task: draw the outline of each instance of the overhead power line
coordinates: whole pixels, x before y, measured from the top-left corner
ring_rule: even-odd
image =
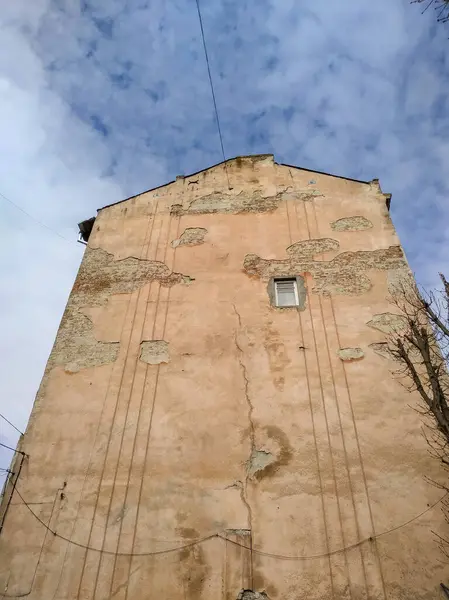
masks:
[[[199,0],[196,0],[196,4],[197,8],[200,27],[207,68],[210,85],[214,108],[217,126],[223,160],[228,184],[228,188],[231,189],[227,167],[226,159],[220,122],[216,99],[212,77],[211,72],[210,65],[205,38],[202,18]]]
[[[17,488],[16,481],[13,482],[14,489],[23,503],[35,519],[51,533],[55,536],[75,546],[88,550],[108,555],[132,557],[136,557],[153,556],[172,553],[201,544],[210,539],[218,538],[226,542],[260,555],[283,560],[306,560],[323,558],[338,554],[355,548],[367,542],[371,542],[375,539],[396,531],[406,526],[415,521],[435,507],[438,504],[448,497],[449,493],[448,491],[440,498],[417,515],[403,523],[373,536],[367,537],[347,546],[323,553],[310,555],[286,555],[273,553],[249,546],[230,539],[222,533],[217,532],[192,541],[182,545],[157,551],[142,552],[136,553],[131,552],[127,553],[111,551],[82,544],[64,536],[58,533],[46,523],[34,512],[29,504],[25,500]]]
[[[16,453],[21,454],[24,456],[28,456],[25,453],[21,451],[11,447],[5,444],[0,442],[0,447],[3,447]]]
[[[0,192],[0,196],[2,198],[28,217],[42,227],[56,235],[60,238],[70,243],[72,243],[70,240],[38,219],[29,213],[24,209],[9,198]]]
[[[2,414],[0,412],[0,417],[3,419],[11,426],[21,435],[24,435],[24,433],[19,429],[11,422]]]

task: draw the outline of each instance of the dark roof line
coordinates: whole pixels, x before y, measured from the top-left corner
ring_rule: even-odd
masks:
[[[179,176],[175,179],[156,187],[148,189],[126,198],[104,206],[98,209],[97,212],[135,198],[141,195],[161,189],[175,182],[180,177],[185,179],[199,174],[211,169],[232,161],[242,158],[261,158],[274,157],[274,154],[257,154],[253,155],[242,155],[227,159],[226,161],[222,161],[192,173],[183,176]],[[300,167],[283,163],[274,163],[278,165],[305,171],[312,173],[329,176],[341,179],[369,185],[371,182],[333,174],[331,173]]]
[[[304,171],[312,173],[319,174],[350,181],[369,185],[372,182],[348,177],[326,172],[309,169],[304,167],[300,167],[283,163],[276,163],[282,166],[298,169]],[[374,181],[376,180],[371,180]]]
[[[189,174],[185,175],[179,176],[174,180],[172,180],[159,186],[154,187],[124,199],[118,201],[97,209],[97,212],[104,209],[137,197],[143,194],[147,193],[152,192],[165,187],[174,183],[179,178],[186,179],[204,172],[211,169],[240,158],[254,158],[271,157],[275,158],[273,154],[257,154],[255,155],[242,155],[235,157],[216,163],[205,168]]]

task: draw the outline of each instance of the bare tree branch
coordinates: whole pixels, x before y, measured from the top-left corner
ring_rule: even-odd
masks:
[[[404,318],[403,322],[404,326],[390,334],[388,342],[388,350],[393,359],[400,365],[396,374],[409,381],[408,390],[418,392],[424,404],[424,410],[417,410],[426,421],[423,434],[428,445],[431,456],[438,460],[449,473],[449,375],[448,371],[449,341],[449,283],[443,274],[439,274],[444,288],[440,291],[429,291],[420,290],[410,282],[400,284],[396,289],[392,301],[400,311]],[[440,533],[435,533],[438,539],[438,543],[445,555],[449,557],[449,539]],[[442,509],[449,524],[449,502],[445,502]],[[431,482],[438,487],[449,491],[449,481],[445,484],[433,481]],[[445,3],[449,6],[449,0]]]

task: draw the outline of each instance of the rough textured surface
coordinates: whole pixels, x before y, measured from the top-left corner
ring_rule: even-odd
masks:
[[[404,264],[394,269],[388,270],[387,275],[388,289],[389,293],[393,298],[398,292],[401,296],[404,290],[407,290],[410,286],[413,290],[416,285],[414,281],[413,276],[406,262],[404,260]]]
[[[372,316],[374,317],[366,324],[372,328],[378,330],[384,333],[389,334],[394,332],[398,332],[402,330],[406,327],[406,318],[402,315],[391,313],[383,313]]]
[[[62,365],[70,372],[76,372],[82,369],[107,364],[116,360],[119,348],[119,340],[108,342],[100,342],[95,339],[91,320],[81,312],[85,306],[103,306],[110,295],[124,293],[130,293],[150,281],[158,281],[165,286],[171,286],[180,283],[189,283],[190,278],[177,273],[173,273],[162,262],[131,258],[115,261],[112,255],[100,249],[87,249],[62,320],[49,361],[49,366]]]
[[[169,352],[169,345],[166,341],[162,340],[152,340],[150,341],[143,341],[140,346],[140,354],[139,356],[140,360],[148,364],[155,365],[163,363],[168,363],[170,359]]]
[[[255,592],[251,590],[241,590],[241,591],[237,597],[237,600],[268,600],[268,595],[264,592]]]
[[[341,360],[346,362],[350,362],[364,358],[364,351],[360,348],[357,347],[353,348],[344,348],[337,350],[337,354]]]
[[[246,466],[248,477],[259,481],[265,478],[274,476],[278,473],[280,469],[288,465],[293,457],[293,450],[290,442],[284,431],[276,425],[268,425],[263,428],[264,438],[264,449],[259,449],[253,447],[248,461]],[[252,426],[252,420],[251,421],[250,426]]]
[[[187,228],[178,239],[172,241],[171,244],[174,248],[185,245],[190,246],[198,245],[204,243],[204,238],[207,233],[207,229],[198,227],[193,228]]]
[[[68,327],[61,330],[60,335],[55,343],[54,360],[54,364],[64,365],[67,372],[76,372],[82,369],[107,364],[116,360],[119,349],[119,342],[101,342],[96,340],[93,333],[93,325],[89,318],[79,312],[74,312],[68,323]]]
[[[353,216],[351,217],[345,217],[337,220],[331,223],[331,228],[336,231],[359,231],[369,229],[373,227],[372,222],[362,216]]]
[[[251,530],[247,529],[244,529],[239,528],[235,529],[226,529],[226,533],[227,535],[231,535],[247,537],[251,536]]]
[[[294,199],[309,200],[316,196],[315,191],[298,192],[282,191],[274,195],[264,196],[258,189],[251,192],[245,190],[236,195],[223,192],[225,191],[216,192],[203,196],[192,201],[185,207],[181,204],[173,204],[171,208],[172,215],[180,216],[184,215],[193,214],[230,213],[230,214],[247,213],[261,213],[270,212],[276,210],[281,202]]]
[[[369,251],[344,252],[329,261],[314,260],[316,255],[339,249],[339,241],[327,238],[320,238],[295,243],[287,248],[288,259],[279,260],[265,260],[254,254],[245,255],[243,269],[248,275],[261,278],[265,280],[274,277],[293,277],[299,274],[308,272],[312,274],[315,284],[312,292],[320,294],[339,294],[358,295],[370,290],[372,286],[370,279],[364,272],[371,269],[386,270],[397,269],[403,266],[405,262],[402,250],[399,246],[392,246],[388,248]]]
[[[257,474],[265,470],[269,465],[273,464],[276,460],[275,456],[270,452],[262,450],[258,450],[254,449],[251,454],[250,458],[247,465],[247,471],[250,478]]]

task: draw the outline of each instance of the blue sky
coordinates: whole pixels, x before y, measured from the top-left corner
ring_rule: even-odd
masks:
[[[1,344],[0,411],[24,428],[83,249],[76,241],[77,222],[95,214],[96,208],[221,161],[221,156],[194,0],[149,1],[145,0],[14,0],[1,8],[0,29],[0,192],[62,234],[65,240],[43,229],[0,198],[1,271],[0,306]],[[393,193],[392,217],[419,282],[434,285],[439,270],[449,273],[449,214],[447,174],[449,170],[449,28],[436,24],[433,8],[421,15],[422,6],[404,0],[302,0],[202,0],[203,18],[227,156],[270,152],[280,162],[367,180],[378,177],[384,191]],[[15,444],[15,431],[0,421],[0,441]],[[1,452],[0,466],[6,466],[10,456]]]

